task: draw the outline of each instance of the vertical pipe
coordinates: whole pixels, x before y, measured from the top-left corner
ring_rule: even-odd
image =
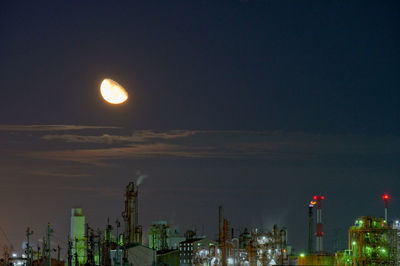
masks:
[[[308,212],[309,220],[309,230],[308,247],[308,254],[312,254],[313,236],[313,205],[311,204],[310,203]]]
[[[222,243],[223,233],[223,212],[221,204],[219,207],[219,241],[220,245]]]
[[[389,200],[385,199],[385,221],[388,222],[388,201]]]
[[[48,223],[47,231],[47,235],[48,251],[48,265],[51,266],[51,238],[52,229],[50,227],[50,223]]]
[[[385,211],[385,221],[387,222],[388,221],[388,217],[386,216],[388,216],[387,212],[388,214],[388,209],[386,206]]]
[[[137,243],[139,242],[139,238],[138,221],[138,188],[136,185],[136,191],[134,191],[134,221],[133,225],[134,237],[134,242]]]
[[[60,249],[61,249],[59,245],[57,247],[57,266],[60,266]]]

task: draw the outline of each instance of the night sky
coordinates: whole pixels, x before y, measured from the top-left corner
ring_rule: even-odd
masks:
[[[34,242],[43,237],[48,221],[55,230],[53,242],[64,244],[69,230],[70,208],[81,206],[88,222],[94,227],[104,227],[108,217],[114,222],[124,208],[123,188],[140,173],[148,175],[140,187],[140,222],[146,231],[152,221],[167,220],[182,231],[193,229],[214,239],[217,231],[217,206],[223,204],[225,214],[235,229],[254,226],[270,229],[274,223],[288,228],[289,241],[298,251],[306,248],[308,203],[314,194],[325,195],[323,215],[327,248],[332,249],[336,230],[346,230],[358,215],[383,215],[382,193],[391,194],[389,219],[400,218],[400,89],[400,5],[398,1],[238,1],[143,1],[117,2],[86,1],[47,3],[32,1],[6,1],[0,6],[0,66],[1,84],[0,107],[0,225],[16,249],[20,249],[27,225],[34,229]],[[130,97],[125,104],[109,105],[100,97],[99,86],[104,77],[114,79],[127,89]],[[0,246],[8,243],[4,235],[0,233]],[[343,245],[348,240],[342,232]]]

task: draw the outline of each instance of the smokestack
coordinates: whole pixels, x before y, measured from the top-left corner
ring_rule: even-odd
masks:
[[[223,240],[223,223],[224,225],[223,216],[223,212],[221,204],[219,207],[219,243],[221,244]]]
[[[312,254],[313,238],[313,208],[316,203],[316,201],[311,201],[309,205],[308,213],[309,221],[309,230],[308,247],[308,254]]]
[[[383,198],[385,205],[385,221],[388,222],[388,204],[389,196],[390,195],[386,194],[381,198]]]
[[[322,215],[322,200],[324,200],[324,196],[314,196],[314,200],[316,201],[317,210],[317,214],[316,233],[316,252],[323,252],[323,234]]]

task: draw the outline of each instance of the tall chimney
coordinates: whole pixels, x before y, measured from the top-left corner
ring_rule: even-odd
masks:
[[[314,200],[310,202],[308,210],[309,224],[309,230],[308,247],[308,254],[312,254],[313,240],[313,208],[316,203]]]
[[[138,226],[138,192],[137,187],[135,191],[135,186],[133,182],[129,182],[128,186],[126,187],[125,202],[125,210],[123,214],[123,216],[125,223],[125,235],[127,239],[126,239],[128,244],[130,244],[138,242],[138,238],[136,234],[136,229]]]
[[[381,198],[383,198],[385,205],[385,221],[388,222],[388,204],[389,196],[390,195],[386,194]]]
[[[322,215],[322,200],[324,200],[324,196],[314,196],[314,200],[316,200],[317,211],[317,215],[316,234],[316,252],[323,252],[323,234]]]

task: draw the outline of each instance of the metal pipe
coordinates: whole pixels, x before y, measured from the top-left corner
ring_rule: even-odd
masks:
[[[223,236],[223,213],[222,206],[219,206],[219,211],[218,215],[219,219],[219,244],[223,243],[222,242]]]
[[[309,222],[309,229],[308,246],[308,254],[312,254],[313,238],[313,207],[314,205],[310,203],[308,212]]]

